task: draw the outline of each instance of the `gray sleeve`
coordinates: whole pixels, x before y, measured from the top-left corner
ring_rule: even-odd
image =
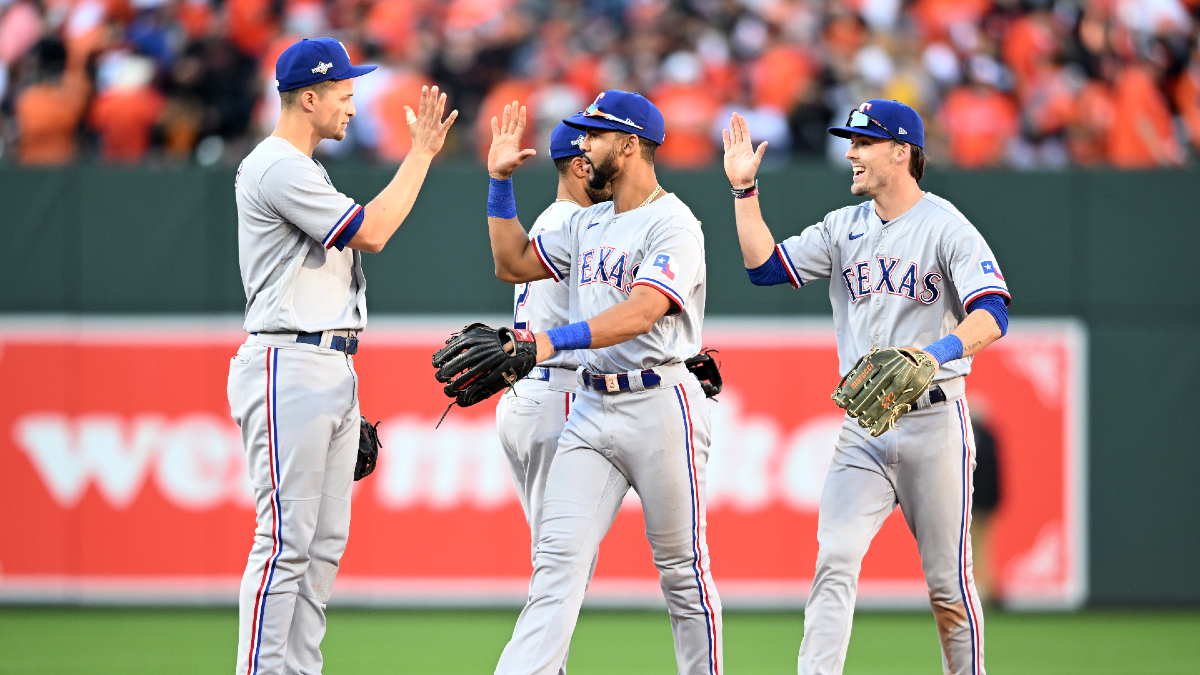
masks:
[[[704,260],[703,246],[695,233],[684,227],[666,227],[659,230],[648,243],[646,254],[630,286],[648,285],[667,296],[676,307],[667,314],[675,314],[685,306],[700,278],[700,273]]]
[[[260,180],[259,187],[262,198],[285,221],[291,223],[322,244],[327,249],[333,246],[348,225],[361,222],[362,207],[347,196],[339,192],[327,181],[319,168],[309,160],[301,158],[287,158],[277,162],[267,169]]]
[[[576,226],[583,208],[569,216],[561,227],[550,229],[531,237],[535,252],[544,267],[555,281],[562,281],[569,277],[574,256],[574,249]]]
[[[794,288],[799,288],[809,281],[816,279],[825,279],[830,278],[832,270],[827,221],[823,221],[808,227],[799,235],[788,238],[776,246],[776,255],[780,257]]]
[[[1006,305],[1011,300],[1005,279],[993,253],[981,234],[971,224],[964,224],[950,233],[947,240],[949,267],[952,282],[962,301],[964,308],[976,299],[988,294],[998,294],[1005,299]]]

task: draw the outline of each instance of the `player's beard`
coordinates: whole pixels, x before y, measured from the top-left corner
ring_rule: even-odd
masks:
[[[886,179],[878,169],[864,163],[864,178],[867,180],[852,181],[851,190],[852,195],[873,197],[880,193],[887,184]]]
[[[596,194],[609,193],[607,198],[598,200],[593,197],[594,202],[611,200],[611,181],[618,172],[617,161],[617,148],[614,144],[607,156],[598,164],[588,159],[591,170],[586,186],[589,190],[589,196],[594,190]]]
[[[594,204],[611,201],[613,197],[611,183],[605,185],[603,189],[597,190],[592,188],[589,180],[584,186],[584,190],[590,200]]]

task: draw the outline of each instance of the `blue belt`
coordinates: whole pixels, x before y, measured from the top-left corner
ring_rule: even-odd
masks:
[[[627,391],[631,390],[628,375],[624,373],[613,375],[597,375],[585,370],[583,376],[585,386],[594,390],[604,392],[610,391],[608,383],[610,378],[615,378],[618,391]],[[652,370],[648,369],[641,371],[642,382],[645,388],[656,387],[661,381],[661,376]]]
[[[357,354],[358,342],[357,338],[340,336],[334,335],[331,339],[330,348],[351,355]],[[309,333],[311,332],[301,332],[297,334],[296,342],[320,346],[322,336],[321,332]]]

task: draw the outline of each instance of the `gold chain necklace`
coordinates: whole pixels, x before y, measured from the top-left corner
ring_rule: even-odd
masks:
[[[580,208],[584,208],[581,204],[571,199],[563,198],[555,199],[555,203],[562,202],[568,202],[580,207]]]
[[[656,185],[656,188],[638,208],[644,207],[652,202],[662,191],[661,185]]]

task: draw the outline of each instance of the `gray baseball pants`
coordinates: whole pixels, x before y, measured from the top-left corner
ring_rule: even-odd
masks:
[[[892,510],[899,505],[917,542],[941,646],[944,673],[956,675],[983,675],[983,615],[972,574],[969,528],[974,457],[973,440],[962,377],[941,384],[949,400],[903,416],[898,427],[874,439],[851,418],[845,419],[821,497],[818,522],[819,549],[813,586],[805,611],[804,632],[798,659],[799,675],[834,675],[842,672],[849,642],[861,562],[870,543]]]
[[[534,558],[529,598],[495,670],[498,675],[555,675],[564,661],[598,547],[617,515],[625,493],[631,486],[641,498],[647,535],[671,619],[679,675],[718,675],[722,672],[721,607],[711,576],[705,533],[705,476],[710,430],[707,402],[698,381],[680,364],[656,369],[664,378],[657,387],[634,392],[602,393],[580,387],[547,477],[540,536]]]
[[[330,349],[291,342],[286,337],[261,335],[251,337],[232,360],[227,390],[233,418],[239,424],[256,499],[256,525],[254,540],[240,587],[237,675],[295,674],[316,675],[322,671],[321,642],[325,633],[325,611],[349,533],[350,503],[359,434],[357,379],[350,357]]]

